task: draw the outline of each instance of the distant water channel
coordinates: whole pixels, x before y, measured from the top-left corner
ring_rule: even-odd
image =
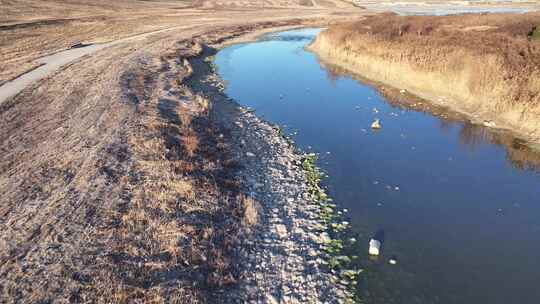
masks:
[[[220,75],[228,83],[226,93],[239,102],[256,110],[257,115],[281,126],[303,150],[320,153],[319,165],[331,176],[325,180],[330,194],[341,208],[347,207],[354,231],[358,234],[357,253],[365,270],[359,283],[358,292],[367,304],[455,303],[460,304],[540,304],[540,156],[510,134],[498,133],[468,123],[457,115],[417,103],[412,96],[384,97],[389,95],[344,73],[320,63],[315,55],[303,49],[319,31],[308,29],[271,34],[256,42],[232,46],[219,52],[215,60]],[[381,257],[377,259],[367,258],[369,238],[380,229],[386,233]],[[381,119],[382,129],[376,133],[369,128],[375,118]],[[398,265],[390,265],[387,260],[395,254]]]

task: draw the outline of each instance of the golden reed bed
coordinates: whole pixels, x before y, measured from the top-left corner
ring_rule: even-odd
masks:
[[[486,14],[436,17],[428,16],[400,16],[392,14],[383,14],[366,18],[360,21],[333,25],[321,33],[309,48],[318,54],[323,61],[334,64],[373,80],[379,81],[400,89],[405,89],[417,95],[445,105],[469,115],[472,121],[481,123],[486,121],[499,127],[511,129],[527,139],[536,142],[540,141],[540,42],[537,38],[536,26],[540,23],[540,13],[524,14]]]

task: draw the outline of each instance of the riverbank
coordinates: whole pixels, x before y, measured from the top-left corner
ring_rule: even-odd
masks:
[[[288,27],[260,31],[207,48],[198,56],[189,61],[195,74],[186,83],[195,93],[207,96],[212,102],[210,115],[212,120],[225,130],[231,146],[241,166],[239,173],[245,193],[254,200],[257,212],[257,226],[252,230],[247,232],[238,249],[238,253],[242,275],[237,290],[229,295],[229,302],[298,303],[349,303],[353,297],[346,286],[338,283],[342,279],[327,266],[329,256],[323,249],[331,240],[328,234],[329,227],[322,216],[321,203],[312,191],[308,176],[310,172],[306,171],[303,165],[307,155],[299,151],[281,132],[280,127],[271,124],[257,117],[255,113],[241,106],[223,93],[224,84],[217,74],[210,62],[217,51],[223,47],[254,40],[264,33],[282,31],[294,28]]]
[[[323,61],[339,66],[368,78],[409,92],[467,115],[473,123],[511,130],[527,140],[537,144],[540,140],[540,87],[538,83],[540,54],[537,40],[532,38],[534,30],[540,19],[537,13],[519,15],[507,14],[470,15],[437,17],[421,16],[404,17],[391,14],[384,14],[370,17],[358,22],[333,25],[321,33],[310,47]]]
[[[221,85],[211,70],[206,58],[208,50],[270,31],[314,24],[320,25],[321,20],[291,19],[237,25],[233,22],[219,27],[168,32],[140,40],[118,44],[76,61],[26,89],[0,106],[0,188],[5,195],[0,198],[0,266],[2,298],[11,301],[60,301],[119,302],[142,301],[202,303],[211,302],[232,303],[241,301],[271,303],[284,300],[303,302],[338,302],[350,297],[344,287],[339,287],[326,265],[320,245],[327,241],[314,198],[305,192],[309,189],[301,162],[302,158],[276,129],[227,99],[220,91]]]

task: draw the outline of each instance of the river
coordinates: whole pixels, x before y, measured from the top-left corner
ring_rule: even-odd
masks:
[[[358,241],[355,249],[363,269],[357,291],[367,304],[413,303],[506,304],[510,303],[535,304],[540,302],[540,228],[540,155],[509,134],[470,124],[464,117],[444,109],[432,108],[429,104],[406,94],[391,94],[380,90],[381,85],[369,83],[318,61],[317,57],[303,48],[317,35],[318,29],[303,29],[267,35],[259,41],[227,47],[216,54],[215,62],[220,76],[227,82],[226,93],[241,104],[254,109],[258,115],[283,127],[285,133],[291,135],[299,147],[305,151],[319,153],[319,165],[329,176],[324,182],[335,202],[346,209]],[[385,233],[382,255],[375,259],[367,257],[368,240],[380,230]],[[376,132],[369,127],[377,117],[383,127]],[[391,266],[388,261],[393,255],[398,263]]]

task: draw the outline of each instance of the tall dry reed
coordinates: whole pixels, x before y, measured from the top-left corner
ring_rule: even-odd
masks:
[[[356,22],[333,25],[321,33],[309,48],[317,53],[322,60],[339,66],[394,87],[407,90],[434,101],[445,101],[456,110],[469,114],[476,121],[488,120],[495,121],[499,127],[511,128],[528,138],[536,141],[540,140],[540,43],[532,37],[540,20],[540,14],[505,15],[501,14],[487,14],[437,17],[427,16],[399,16],[392,14],[381,14]]]

